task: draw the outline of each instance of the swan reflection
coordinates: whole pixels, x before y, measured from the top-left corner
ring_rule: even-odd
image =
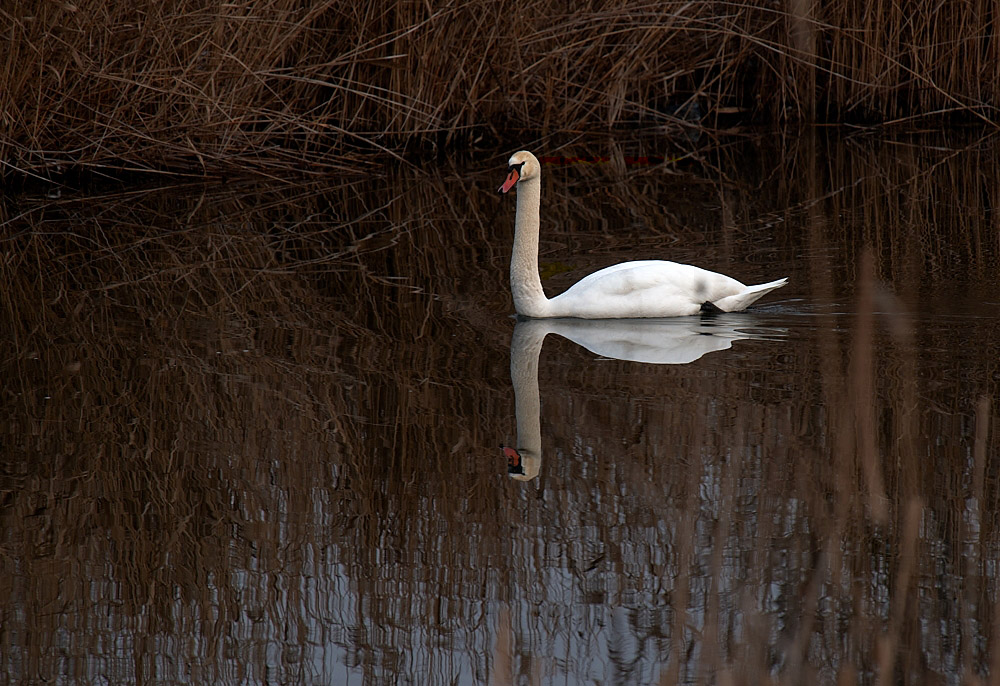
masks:
[[[511,379],[514,390],[518,448],[502,447],[508,462],[508,472],[513,479],[528,481],[538,476],[541,461],[540,405],[538,381],[539,356],[545,337],[551,333],[557,334],[604,358],[651,364],[687,364],[708,353],[729,349],[734,341],[746,339],[772,339],[781,334],[780,329],[756,327],[754,320],[743,314],[708,318],[607,320],[561,319],[536,319],[517,321],[511,343],[510,362]]]

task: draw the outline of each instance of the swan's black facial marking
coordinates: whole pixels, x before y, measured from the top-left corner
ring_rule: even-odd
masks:
[[[497,191],[501,193],[507,193],[519,180],[521,176],[521,170],[524,165],[524,161],[523,163],[508,166],[508,174],[505,181]]]

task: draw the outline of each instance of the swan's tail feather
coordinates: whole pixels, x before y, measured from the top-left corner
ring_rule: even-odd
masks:
[[[739,293],[719,300],[713,304],[721,310],[725,312],[730,312],[741,311],[769,292],[781,287],[787,283],[787,277],[767,283],[749,286]]]

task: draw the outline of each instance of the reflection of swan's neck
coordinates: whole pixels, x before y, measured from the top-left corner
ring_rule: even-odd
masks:
[[[511,344],[510,370],[515,396],[515,406],[517,430],[517,447],[522,459],[523,473],[512,475],[514,479],[529,480],[538,475],[541,459],[540,405],[538,379],[539,354],[548,329],[544,326],[539,326],[540,322],[521,322],[516,325]]]
[[[548,303],[543,291],[538,269],[539,212],[540,196],[540,176],[536,175],[517,184],[517,196],[514,243],[510,268],[511,288],[516,311],[523,316],[532,317],[543,317],[547,315]]]

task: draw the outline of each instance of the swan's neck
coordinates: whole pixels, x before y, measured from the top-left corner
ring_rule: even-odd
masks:
[[[514,243],[510,269],[511,289],[517,314],[529,317],[547,317],[548,303],[542,287],[538,269],[538,255],[540,188],[540,177],[536,176],[518,183]]]

